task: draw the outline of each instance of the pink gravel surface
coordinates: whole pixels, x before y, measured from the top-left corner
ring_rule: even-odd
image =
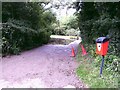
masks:
[[[6,57],[2,58],[2,77],[0,80],[0,87],[8,88],[9,87],[19,88],[20,87],[27,88],[31,87],[32,88],[60,88],[64,87],[68,85],[71,85],[77,88],[83,88],[87,87],[77,76],[75,72],[75,71],[79,64],[80,63],[76,62],[75,57],[71,57],[71,46],[73,46],[75,50],[75,53],[77,53],[77,49],[80,42],[81,41],[77,40],[67,45],[51,45],[53,44],[44,45],[40,47],[27,51],[23,52],[19,55],[15,55],[8,57]]]

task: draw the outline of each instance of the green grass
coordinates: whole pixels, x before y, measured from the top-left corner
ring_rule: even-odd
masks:
[[[78,76],[79,76],[81,80],[91,88],[118,88],[118,80],[117,76],[115,79],[113,76],[112,72],[105,70],[103,66],[103,72],[102,77],[100,77],[99,72],[100,66],[96,66],[95,61],[92,57],[91,59],[89,55],[85,56],[81,56],[81,49],[79,48],[77,57],[77,61],[80,62],[80,66],[77,68],[76,72]]]

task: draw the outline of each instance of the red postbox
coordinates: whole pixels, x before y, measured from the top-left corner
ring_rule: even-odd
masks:
[[[109,40],[107,37],[98,37],[100,38],[96,39],[96,53],[101,55],[104,56],[106,55],[108,50]]]

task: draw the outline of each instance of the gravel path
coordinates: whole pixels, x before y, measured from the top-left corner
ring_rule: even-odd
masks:
[[[71,46],[73,46],[75,50],[76,54],[78,45],[80,42],[81,41],[77,40],[67,45],[50,45],[52,44],[42,46],[38,48],[34,49],[24,52],[19,55],[14,55],[10,57],[8,57],[2,58],[2,77],[0,80],[0,88],[9,88],[7,87],[16,88],[61,88],[69,86],[79,87],[80,88],[87,87],[87,86],[83,84],[83,82],[77,77],[75,73],[75,69],[78,67],[79,63],[76,62],[75,57],[70,57],[71,53]]]

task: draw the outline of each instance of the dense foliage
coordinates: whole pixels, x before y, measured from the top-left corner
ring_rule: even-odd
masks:
[[[73,15],[69,16],[70,15],[66,16],[63,16],[59,21],[58,19],[57,23],[53,24],[54,30],[53,29],[52,34],[58,35],[62,35],[73,36],[79,36],[80,32],[78,27],[78,23],[77,19],[75,15],[71,16]]]
[[[96,48],[95,41],[98,37],[107,36],[109,38],[110,38],[109,48],[107,56],[105,56],[105,66],[106,70],[109,70],[114,72],[114,73],[118,75],[116,76],[120,75],[118,73],[120,72],[118,68],[119,68],[120,58],[120,3],[114,2],[80,2],[82,3],[78,2],[75,4],[78,12],[78,14],[76,14],[79,20],[79,28],[81,32],[81,34],[82,40],[87,50],[91,56],[95,58],[96,66],[96,67],[100,67],[99,66],[101,62],[101,56],[97,55],[96,54],[95,52]]]
[[[75,4],[77,5],[75,6],[79,7],[79,5],[81,5],[81,12],[80,10],[78,14],[77,14],[79,21],[79,26],[84,43],[85,42],[93,44],[94,43],[96,38],[103,36],[107,36],[110,37],[110,46],[113,46],[111,47],[110,47],[110,51],[112,51],[111,53],[116,55],[119,56],[120,56],[120,52],[119,54],[120,48],[119,49],[120,45],[120,27],[119,29],[120,21],[120,9],[119,11],[120,7],[120,3],[112,2],[101,3],[87,2],[83,2],[80,4]]]
[[[51,32],[53,28],[52,29],[52,24],[54,23],[56,19],[54,15],[55,14],[52,14],[50,10],[45,10],[42,5],[42,3],[36,3],[38,2],[32,3],[34,2],[29,3],[25,2],[13,2],[7,3],[9,2],[5,2],[3,3],[2,4],[2,21],[3,25],[2,32],[2,38],[3,42],[2,47],[2,53],[3,55],[10,54],[17,54],[22,50],[24,50],[32,48],[43,44],[48,42],[48,41],[50,37]]]

